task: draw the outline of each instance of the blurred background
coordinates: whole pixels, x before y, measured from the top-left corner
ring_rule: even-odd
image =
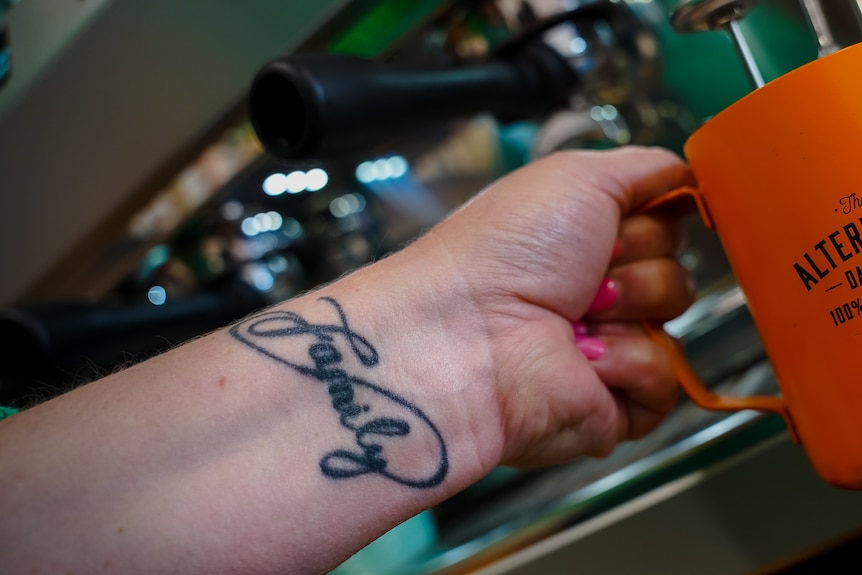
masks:
[[[401,247],[498,177],[538,157],[569,148],[603,149],[628,144],[658,145],[678,151],[697,126],[759,85],[862,38],[862,10],[855,0],[700,0],[416,0],[223,1],[0,0],[0,404],[17,410],[193,338],[267,305],[313,288]],[[862,498],[821,484],[778,419],[751,413],[711,415],[685,402],[653,436],[621,447],[612,457],[533,473],[501,468],[477,485],[394,531],[340,568],[340,573],[571,573],[578,564],[584,573],[777,573],[845,553],[862,527]],[[771,370],[717,238],[693,215],[682,218],[687,240],[678,257],[697,279],[700,299],[690,312],[666,327],[686,344],[687,356],[707,383],[727,393],[777,393]],[[292,77],[316,77],[333,97],[328,104],[302,100],[275,75],[260,74],[270,61],[289,56]],[[317,106],[298,127],[285,119],[286,110]],[[292,58],[309,53],[326,54],[315,61]]]

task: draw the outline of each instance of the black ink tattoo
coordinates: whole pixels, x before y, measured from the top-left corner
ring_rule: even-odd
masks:
[[[340,426],[351,434],[354,447],[336,449],[324,455],[320,462],[320,469],[325,476],[336,479],[348,478],[366,474],[377,474],[403,485],[419,488],[429,488],[442,483],[448,471],[448,455],[443,437],[432,421],[418,408],[396,394],[346,371],[342,366],[345,351],[355,357],[364,368],[374,368],[379,362],[378,352],[367,339],[351,329],[341,305],[334,298],[324,297],[319,300],[330,304],[338,316],[338,324],[314,324],[295,313],[287,311],[269,311],[252,317],[233,326],[229,331],[234,338],[264,355],[326,386]],[[284,346],[279,344],[286,338],[303,339],[308,346]]]

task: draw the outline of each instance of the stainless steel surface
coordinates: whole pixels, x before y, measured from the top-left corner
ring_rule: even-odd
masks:
[[[554,535],[469,573],[473,575],[567,575],[573,573],[594,573],[605,575],[749,575],[771,573],[857,573],[859,563],[854,555],[840,567],[833,563],[820,569],[805,565],[788,568],[788,564],[846,538],[859,535],[862,528],[862,494],[827,486],[813,472],[801,448],[793,444],[786,435],[777,435],[755,443],[735,454],[693,470],[586,521],[568,526]]]
[[[738,21],[734,20],[726,23],[726,28],[732,39],[738,55],[743,63],[745,71],[749,80],[754,88],[758,88],[763,86],[765,82]]]
[[[510,520],[493,527],[489,524],[483,534],[444,551],[424,564],[416,573],[443,574],[473,572],[474,566],[506,558],[516,557],[536,545],[552,540],[571,527],[588,524],[594,519],[621,508],[655,490],[687,482],[686,477],[696,476],[771,437],[784,437],[779,428],[764,420],[758,414],[747,412],[712,419],[712,423],[706,425],[692,409],[684,408],[669,420],[667,426],[658,431],[659,436],[644,444],[623,446],[607,460],[552,471],[537,484],[511,495],[510,501],[500,501],[494,515],[504,516],[504,509],[512,513]],[[743,386],[750,385],[744,392],[759,391],[754,379],[766,376],[762,368],[749,375]],[[721,451],[722,444],[737,442],[733,449]],[[744,434],[751,436],[747,442],[738,440]],[[557,496],[553,499],[548,496],[555,491]]]
[[[818,46],[818,55],[822,57],[837,51],[840,47],[836,41],[827,19],[822,3],[818,0],[800,0],[804,12],[812,28],[817,40]]]

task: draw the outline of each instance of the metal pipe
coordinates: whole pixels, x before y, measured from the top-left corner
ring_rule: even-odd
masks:
[[[834,37],[830,28],[820,0],[800,0],[801,6],[816,37],[818,45],[818,56],[823,57],[836,51],[840,48]],[[857,7],[860,2],[856,1]]]
[[[748,44],[742,31],[738,20],[730,20],[724,26],[730,36],[738,55],[743,62],[746,75],[754,88],[759,88],[763,86],[765,82]]]

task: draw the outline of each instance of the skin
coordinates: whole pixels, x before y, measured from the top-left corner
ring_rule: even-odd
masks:
[[[0,422],[0,533],[2,565],[6,573],[325,573],[394,525],[469,486],[500,464],[531,468],[610,453],[619,442],[648,434],[672,408],[679,394],[667,357],[642,334],[641,320],[669,320],[684,311],[695,297],[690,278],[673,258],[679,242],[673,221],[638,211],[647,201],[691,180],[687,167],[671,153],[655,149],[629,148],[606,152],[563,152],[534,163],[498,181],[402,251],[321,288]],[[604,278],[612,278],[616,294],[599,310],[589,311]],[[604,353],[588,360],[585,342],[599,343]],[[576,340],[573,325],[579,321],[587,333]]]

